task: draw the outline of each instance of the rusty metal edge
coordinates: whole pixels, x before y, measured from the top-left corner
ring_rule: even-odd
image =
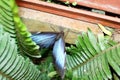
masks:
[[[98,0],[94,1],[96,0],[91,1],[93,0],[69,0],[70,3],[77,2],[77,4],[83,6],[97,9],[102,10],[113,13],[120,15],[120,7],[116,6],[119,4],[120,4],[120,0],[119,3],[117,0],[116,3],[114,3],[110,4],[111,3],[109,2],[113,0],[106,1],[107,0],[101,1],[103,0],[99,1],[101,0],[96,1]],[[67,0],[59,0],[63,2],[69,1]],[[115,2],[114,0],[112,1]],[[107,3],[108,3],[108,4],[107,5]],[[109,4],[109,7],[108,5]],[[113,7],[113,5],[114,5],[114,6]]]
[[[105,25],[103,26],[108,26],[114,28],[120,28],[120,19],[118,18],[104,15],[91,12],[78,9],[73,8],[60,5],[56,4],[49,3],[37,0],[18,0],[16,1],[18,5],[19,6],[24,7],[32,9],[41,11],[54,14],[70,18],[74,19],[79,20],[90,22],[95,24],[99,23]]]

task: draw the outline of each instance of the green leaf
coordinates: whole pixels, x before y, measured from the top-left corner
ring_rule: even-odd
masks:
[[[38,66],[38,67],[40,70],[42,74],[41,73],[40,80],[51,80],[51,78],[53,78],[57,76],[58,76],[58,75],[54,69],[53,62],[52,64],[53,61],[51,56],[48,57],[41,62]]]
[[[71,2],[68,1],[64,2],[66,5],[71,4],[69,3]]]
[[[71,77],[75,80],[95,80],[112,79],[113,77],[111,67],[115,71],[116,75],[118,75],[120,76],[120,45],[113,41],[109,38],[107,38],[102,35],[95,36],[90,29],[89,29],[87,33],[81,33],[83,34],[79,36],[77,42],[76,41],[76,46],[67,47],[67,51],[69,54],[68,53],[66,61],[67,63],[67,73],[65,74],[70,74],[69,71],[73,71],[71,73],[72,76],[75,76],[73,77]]]
[[[72,5],[75,6],[77,5],[77,2],[73,2]]]
[[[57,74],[56,71],[52,71],[54,72],[51,72],[47,75],[52,78],[53,77]]]
[[[15,40],[9,36],[11,35],[9,34],[4,32],[4,29],[3,31],[2,26],[0,26],[0,80],[40,80],[40,72],[37,68],[28,58],[26,59],[25,59],[21,56],[18,54],[17,48],[17,45],[15,44]]]
[[[4,27],[4,30],[9,33],[12,38],[15,39],[16,42],[18,46],[18,48],[20,51],[21,52],[26,54],[32,57],[40,58],[41,57],[39,49],[39,46],[35,44],[37,43],[33,42],[31,38],[30,39],[31,33],[28,32],[26,27],[22,21],[21,20],[18,14],[18,8],[16,4],[15,0],[0,0],[0,25],[1,23]]]

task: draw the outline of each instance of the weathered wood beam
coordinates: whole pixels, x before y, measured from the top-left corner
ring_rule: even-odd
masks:
[[[103,26],[108,26],[114,28],[120,28],[120,18],[108,16],[104,15],[91,12],[78,9],[73,8],[60,5],[50,3],[42,2],[44,1],[34,0],[17,0],[17,4],[20,6],[28,8],[37,10],[46,12],[62,16],[68,17],[73,19],[85,21],[97,24],[98,23],[105,25]]]

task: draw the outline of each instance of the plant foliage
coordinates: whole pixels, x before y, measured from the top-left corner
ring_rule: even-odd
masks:
[[[94,34],[89,30],[88,29],[88,33],[84,33],[80,36],[79,36],[75,46],[71,45],[73,46],[67,48],[67,52],[69,52],[69,55],[67,55],[67,72],[68,70],[67,76],[68,74],[70,78],[72,78],[72,80],[101,80],[105,79],[105,80],[114,78],[113,77],[113,71],[114,71],[117,76],[120,76],[120,44],[117,44],[113,41],[107,38],[106,38],[102,35],[98,35],[98,38],[96,38]],[[111,68],[113,69],[112,71]],[[70,77],[71,75],[72,77]]]
[[[0,0],[0,25],[1,23],[4,27],[4,30],[9,33],[11,37],[15,39],[17,44],[18,44],[18,49],[19,47],[20,52],[25,53],[30,56],[33,57],[40,57],[39,45],[38,47],[35,42],[34,43],[30,37],[31,35],[27,30],[26,26],[24,24],[21,20],[18,14],[18,8],[15,2],[15,0]]]
[[[42,61],[37,68],[35,64],[33,64],[27,57],[26,59],[18,53],[24,53],[32,57],[39,58],[40,56],[39,46],[31,39],[31,34],[27,31],[26,27],[22,22],[18,14],[18,8],[15,2],[15,0],[0,0],[0,24],[3,26],[0,26],[0,80],[47,80],[54,79],[59,80],[60,78],[56,73],[53,66],[52,59],[48,57],[46,58],[45,56],[43,57],[47,59]],[[106,79],[104,80],[113,79],[119,79],[120,73],[120,43],[117,43],[110,39],[102,35],[98,35],[97,38],[89,29],[87,33],[82,33],[78,38],[75,45],[71,45],[71,46],[66,48],[67,52],[66,56],[67,56],[66,60],[67,66],[66,64],[67,72],[66,70],[65,80],[101,80]],[[38,68],[39,69],[41,70],[39,72]]]
[[[38,65],[38,70],[39,68],[41,73],[42,73],[40,77],[40,80],[51,80],[51,78],[54,78],[56,74],[57,73],[53,73],[55,72],[53,65],[52,61],[53,63],[53,61],[51,56],[48,57],[43,61],[39,64],[41,65]]]
[[[17,49],[17,45],[15,44],[15,40],[9,36],[11,35],[10,34],[3,31],[1,25],[0,28],[0,80],[40,80],[40,74],[41,76],[40,72],[33,63],[32,64],[28,58],[26,59],[25,59],[20,55],[18,53]]]

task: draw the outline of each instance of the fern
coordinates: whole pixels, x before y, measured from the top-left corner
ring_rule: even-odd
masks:
[[[30,39],[31,34],[27,31],[26,27],[22,22],[18,14],[18,8],[15,2],[15,0],[0,0],[0,24],[4,25],[4,30],[9,33],[11,37],[15,39],[17,44],[18,44],[20,52],[25,53],[30,56],[35,57],[40,57],[40,55],[39,46],[35,44],[37,43],[33,42],[31,38]]]
[[[0,78],[1,78],[0,80],[40,80],[40,74],[41,76],[40,72],[33,63],[31,63],[29,59],[25,59],[21,56],[18,54],[16,53],[18,53],[17,49],[17,45],[15,44],[15,40],[11,38],[9,34],[4,32],[2,29],[1,25],[0,28]]]
[[[84,33],[80,36],[79,36],[75,46],[71,45],[73,46],[67,48],[67,52],[69,53],[67,56],[67,73],[68,71],[67,76],[68,76],[74,80],[98,80],[109,79],[113,78],[111,68],[115,71],[116,75],[118,75],[120,76],[120,45],[113,41],[104,37],[103,35],[99,35],[97,39],[94,34],[89,30],[88,29],[88,33]]]
[[[21,55],[16,53],[24,53],[32,57],[36,57],[39,58],[40,56],[39,46],[37,46],[35,42],[34,43],[30,37],[32,35],[27,31],[26,27],[22,22],[18,14],[18,8],[15,2],[15,0],[0,0],[0,24],[4,25],[3,29],[5,29],[3,31],[1,25],[0,28],[0,80],[4,79],[13,80],[39,80],[46,79],[50,80],[49,74],[54,71],[52,66],[49,65],[52,63],[50,61],[40,64],[39,68],[40,68],[40,71],[36,68],[36,67],[28,58],[24,59]],[[72,46],[67,48],[67,58],[66,60],[67,64],[66,68],[67,66],[66,80],[70,79],[75,80],[90,80],[117,79],[120,75],[120,59],[119,61],[120,55],[120,43],[118,44],[110,39],[103,36],[104,35],[99,35],[96,39],[96,37],[89,29],[88,33],[84,33],[80,36],[79,36],[75,46],[73,44]],[[50,66],[50,69],[51,70],[47,70],[49,66]],[[44,71],[41,70],[44,66]],[[111,71],[113,70],[114,72]],[[58,78],[60,77],[55,77]]]
[[[39,69],[41,73],[42,73],[40,77],[41,79],[39,80],[52,80],[50,79],[56,75],[49,76],[51,75],[48,74],[52,74],[50,73],[55,72],[52,61],[52,57],[50,56],[46,58],[38,65],[38,67]]]

